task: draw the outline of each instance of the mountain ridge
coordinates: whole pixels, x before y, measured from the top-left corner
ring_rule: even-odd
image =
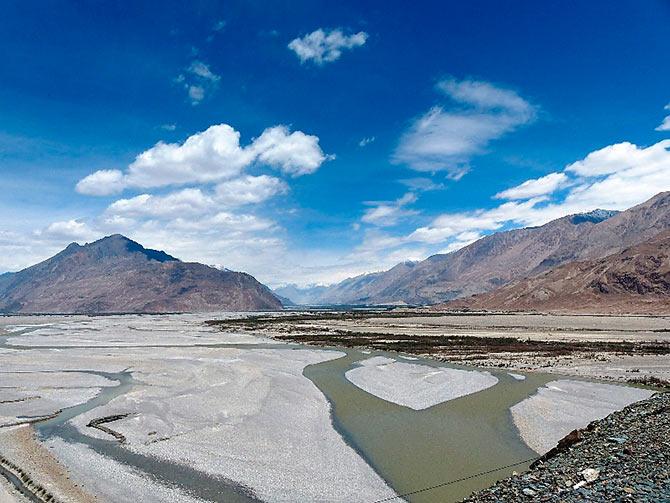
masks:
[[[670,314],[670,230],[666,230],[648,240],[602,258],[571,262],[536,276],[525,278],[492,291],[453,301],[434,307],[452,309],[535,311],[610,314]]]
[[[0,276],[0,313],[76,313],[145,312],[149,313],[172,312],[189,312],[223,310],[240,311],[275,310],[283,308],[281,302],[268,288],[246,273],[216,269],[199,263],[184,262],[162,251],[147,248],[119,233],[82,245],[72,243],[51,258],[20,271]]]
[[[314,303],[353,304],[402,304],[419,305],[434,304],[489,291],[525,277],[534,275],[575,260],[603,257],[650,238],[659,232],[670,227],[670,192],[662,192],[645,202],[621,212],[601,209],[565,216],[536,227],[529,227],[498,232],[484,237],[454,252],[433,255],[403,271],[397,269],[401,263],[386,271],[347,279],[322,291]]]

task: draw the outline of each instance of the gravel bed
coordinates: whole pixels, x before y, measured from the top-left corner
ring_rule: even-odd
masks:
[[[592,422],[586,429],[572,432],[541,460],[531,465],[531,470],[525,474],[515,475],[467,498],[466,502],[538,501],[549,502],[597,501],[601,502],[620,501],[653,502],[670,501],[670,393],[662,393],[634,404],[601,420]]]

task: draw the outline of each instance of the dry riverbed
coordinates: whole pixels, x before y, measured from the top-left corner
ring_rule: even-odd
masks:
[[[27,501],[15,488],[30,490],[32,501],[196,501],[375,501],[480,471],[511,464],[520,470],[569,431],[651,395],[647,389],[595,383],[568,376],[605,377],[616,380],[668,379],[668,318],[466,316],[408,312],[379,313],[280,313],[243,317],[229,314],[201,315],[74,317],[0,317],[0,469],[0,501]],[[405,497],[413,503],[456,501],[512,472],[506,468],[443,489]],[[13,475],[24,482],[10,484]]]

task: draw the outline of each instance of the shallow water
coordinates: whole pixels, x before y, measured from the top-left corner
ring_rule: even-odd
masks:
[[[515,380],[505,372],[490,371],[500,380],[497,384],[485,390],[421,410],[415,410],[380,399],[360,389],[346,379],[345,373],[359,361],[378,355],[397,359],[397,355],[382,352],[362,353],[356,350],[333,348],[347,353],[346,357],[310,366],[305,369],[304,375],[317,385],[331,403],[333,424],[342,435],[399,494],[405,494],[533,458],[538,456],[520,440],[509,412],[511,406],[532,394],[541,386],[555,377],[533,374],[523,381]],[[514,467],[405,497],[410,502],[440,502],[457,501],[477,489],[489,486],[495,481],[509,475],[514,470],[521,471],[528,465],[523,463]],[[420,358],[412,363],[441,367],[464,368]]]

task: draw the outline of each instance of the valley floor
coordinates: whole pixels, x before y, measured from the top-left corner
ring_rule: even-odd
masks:
[[[356,313],[308,313],[235,322],[237,327],[264,333],[274,338],[309,344],[367,348],[393,351],[483,367],[502,368],[662,386],[670,383],[670,316],[553,315],[540,314],[439,313],[407,310],[398,312]]]
[[[650,396],[653,390],[579,378],[583,376],[620,380],[668,379],[669,337],[667,318],[551,317],[448,315],[416,312],[346,313],[297,313],[137,316],[0,317],[0,502],[9,501],[182,501],[256,502],[261,501],[357,501],[406,500],[414,503],[456,501],[518,470],[522,471],[568,432]],[[425,492],[401,496],[443,482],[448,477],[460,482]]]

